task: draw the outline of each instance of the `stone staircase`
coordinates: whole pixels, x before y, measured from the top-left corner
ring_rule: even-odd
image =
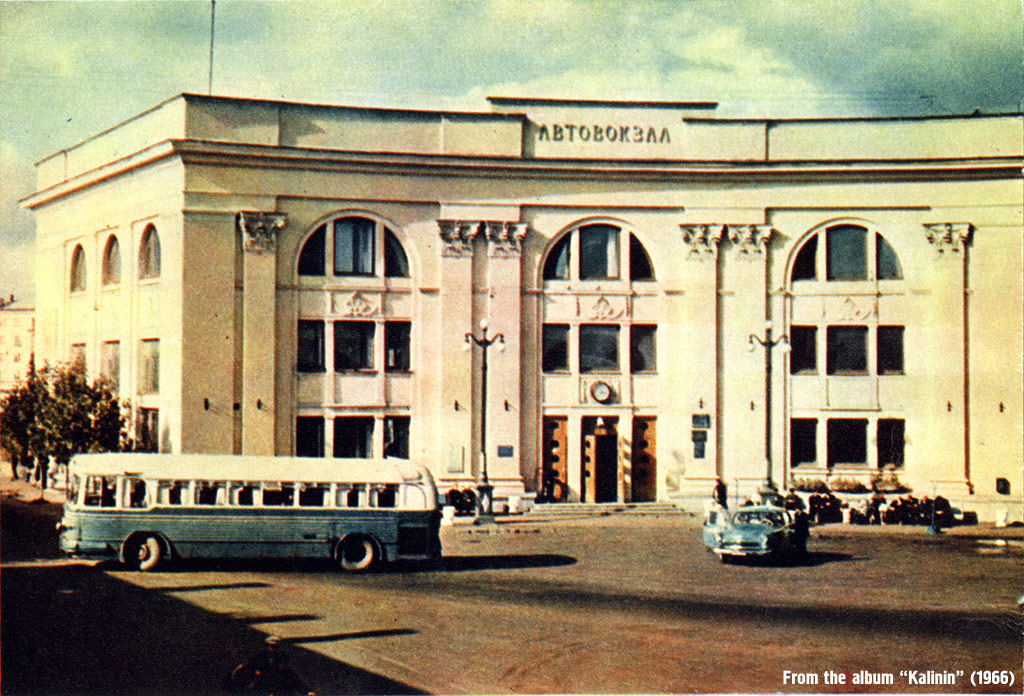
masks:
[[[671,503],[660,502],[626,503],[613,502],[615,503],[550,503],[534,504],[524,515],[528,517],[577,517],[619,515],[636,516],[652,516],[685,515],[690,514]]]

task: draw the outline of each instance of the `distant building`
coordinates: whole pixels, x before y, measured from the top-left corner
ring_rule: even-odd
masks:
[[[19,382],[23,382],[28,370],[33,351],[34,339],[34,323],[35,313],[33,309],[9,305],[0,309],[0,397],[14,389]]]
[[[91,373],[111,376],[134,406],[138,440],[155,451],[413,457],[430,465],[444,490],[472,486],[486,471],[498,498],[525,494],[549,501],[669,501],[698,506],[721,476],[733,495],[752,495],[769,477],[780,486],[897,480],[919,496],[940,493],[986,517],[1003,508],[1020,518],[1022,497],[1022,119],[1021,115],[872,119],[734,120],[714,118],[715,104],[491,99],[491,113],[371,109],[182,95],[39,163],[37,192],[25,201],[37,220],[37,357],[53,362],[83,356]],[[506,349],[488,348],[487,400],[481,404],[483,349],[462,347],[485,318]]]

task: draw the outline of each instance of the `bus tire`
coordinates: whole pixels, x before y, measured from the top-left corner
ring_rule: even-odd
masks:
[[[165,559],[164,546],[156,535],[147,535],[126,543],[124,558],[127,564],[134,569],[144,572],[148,572],[157,568]]]
[[[368,570],[377,563],[378,559],[377,547],[372,539],[366,536],[353,535],[343,539],[338,543],[336,553],[337,562],[343,571],[355,573],[363,572]]]

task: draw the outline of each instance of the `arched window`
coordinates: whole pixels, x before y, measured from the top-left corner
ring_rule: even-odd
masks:
[[[139,258],[139,279],[159,277],[161,260],[160,251],[160,243],[156,227],[151,224],[145,228],[140,245]]]
[[[85,255],[82,247],[79,243],[74,249],[72,254],[70,280],[70,290],[73,292],[80,291],[84,291],[86,287],[86,278]]]
[[[120,282],[120,258],[119,243],[116,236],[111,235],[108,239],[104,252],[102,267],[102,283],[104,286],[116,284]]]
[[[869,245],[870,233],[866,227],[853,224],[840,224],[829,227],[822,233],[815,234],[805,241],[794,260],[791,272],[791,281],[819,280],[819,266],[824,268],[826,281],[891,280],[900,280],[903,276],[900,262],[894,250],[881,234],[874,232],[874,245]],[[823,234],[826,242],[821,246],[818,241]]]
[[[406,253],[394,232],[384,225],[369,218],[358,216],[342,216],[321,225],[308,237],[299,254],[297,271],[300,276],[325,276],[329,266],[334,276],[375,276],[382,272],[385,277],[409,277],[409,265]],[[383,264],[377,264],[378,249],[383,249]]]
[[[630,233],[628,241],[628,259],[624,265],[622,260],[623,231],[620,227],[605,223],[595,223],[581,226],[559,239],[552,247],[543,266],[543,280],[568,280],[573,277],[582,280],[606,280],[622,278],[624,270],[628,269],[628,280],[633,281],[653,280],[655,276],[652,262],[646,250],[635,234]]]

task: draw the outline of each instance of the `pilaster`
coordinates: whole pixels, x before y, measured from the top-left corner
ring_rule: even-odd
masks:
[[[238,230],[242,237],[243,258],[242,327],[242,454],[275,455],[275,405],[276,247],[277,234],[286,226],[285,214],[243,211],[237,214]]]

